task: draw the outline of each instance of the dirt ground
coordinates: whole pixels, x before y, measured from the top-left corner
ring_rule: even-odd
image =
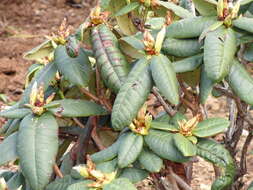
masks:
[[[55,32],[65,16],[67,19],[69,24],[76,27],[82,22],[89,13],[89,7],[78,8],[74,8],[64,4],[59,4],[56,6],[55,0],[1,0],[0,5],[0,94],[5,94],[13,101],[18,100],[23,91],[24,80],[27,69],[32,62],[27,61],[22,58],[23,53],[31,49],[43,41],[45,35],[49,35],[53,32]],[[209,190],[211,183],[214,179],[214,174],[212,165],[199,158],[199,162],[194,163],[192,186],[194,190]],[[224,99],[210,99],[207,105],[210,116],[226,116],[226,105]],[[246,182],[248,183],[253,180],[253,156],[249,154],[248,156],[249,174],[246,175]],[[251,146],[251,153],[253,149],[253,143]],[[142,189],[147,189],[143,187]]]

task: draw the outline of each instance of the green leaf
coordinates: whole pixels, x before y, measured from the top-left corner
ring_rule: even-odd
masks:
[[[211,93],[214,85],[215,85],[215,82],[214,82],[208,77],[206,72],[204,68],[204,65],[202,65],[201,70],[200,88],[200,100],[201,104],[205,104],[208,97]]]
[[[178,131],[178,127],[174,125],[172,125],[167,122],[157,121],[155,120],[151,122],[151,128],[156,129],[167,131],[171,131],[174,132]]]
[[[253,2],[253,0],[241,0],[240,3],[240,5],[245,5],[250,3]]]
[[[228,28],[229,29],[222,27],[212,32],[208,33],[205,39],[204,50],[204,58],[205,70],[207,73],[207,75],[211,80],[219,82],[220,81],[228,74],[234,55],[236,51],[236,38],[234,33],[232,29]]]
[[[250,62],[253,62],[253,44],[251,43],[247,45],[243,55],[243,59],[244,59]]]
[[[10,161],[12,161],[16,160],[18,156],[17,155],[16,145],[17,143],[17,132],[13,134],[4,139],[5,140],[1,143],[0,144],[0,165],[3,165]]]
[[[17,141],[17,149],[18,155],[20,159],[20,167],[25,177],[28,181],[30,185],[33,190],[41,190],[47,185],[50,180],[53,171],[53,167],[58,148],[58,127],[57,123],[55,119],[50,113],[45,113],[39,117],[33,115],[29,115],[24,118],[21,122]]]
[[[31,95],[32,88],[35,82],[37,83],[37,86],[43,85],[44,91],[45,92],[49,86],[51,82],[55,77],[56,71],[57,73],[57,68],[55,63],[51,62],[52,63],[48,63],[44,68],[39,71],[28,86],[25,90],[24,92],[21,100],[20,103],[21,107],[24,104],[28,103],[30,98],[30,93]]]
[[[27,108],[18,108],[16,109],[10,109],[4,110],[0,112],[0,117],[3,117],[13,119],[19,119],[24,117],[30,113],[31,113],[31,110]]]
[[[165,18],[163,17],[151,17],[150,19],[149,17],[145,24],[145,26],[147,26],[152,30],[159,30],[164,26],[165,22]]]
[[[88,57],[81,48],[79,51],[79,55],[77,57],[73,58],[68,56],[67,52],[65,47],[60,45],[56,48],[55,53],[55,58],[54,60],[61,74],[63,74],[66,79],[72,83],[76,85],[84,87],[87,86],[89,81],[91,72],[91,68],[90,63]]]
[[[85,100],[65,99],[61,100],[58,100],[54,101],[47,105],[48,106],[56,104],[61,104],[59,105],[61,106],[57,107],[48,108],[48,111],[53,112],[51,113],[59,114],[64,117],[82,117],[100,115],[106,115],[109,113],[103,107],[93,102]]]
[[[137,183],[143,180],[149,176],[149,173],[146,171],[142,169],[134,168],[124,168],[120,175],[119,174],[119,178],[126,178],[133,183]]]
[[[57,179],[48,185],[46,186],[45,190],[67,190],[68,186],[69,186],[74,183],[76,183],[76,180],[72,179],[70,175],[67,175],[62,178]]]
[[[134,132],[129,132],[126,136],[123,141],[121,141],[118,152],[118,166],[121,168],[123,168],[134,162],[137,158],[142,150],[143,146],[143,138],[141,135],[133,133]]]
[[[253,190],[253,183],[252,181],[247,190]]]
[[[179,90],[178,83],[174,69],[172,64],[169,59],[165,56],[161,54],[157,56],[152,56],[150,65],[152,76],[156,85],[163,96],[173,104],[178,104],[179,102]]]
[[[179,126],[178,122],[183,120],[187,120],[186,116],[180,112],[177,112],[171,119],[169,123],[172,125],[177,126],[175,127],[179,128]]]
[[[175,162],[185,162],[189,159],[185,157],[184,157],[180,151],[179,151],[175,145],[173,138],[174,133],[171,133],[163,131],[154,130],[150,130],[149,135],[145,136],[144,139],[149,148],[155,153],[161,157]]]
[[[201,49],[202,45],[203,44],[199,43],[197,39],[180,39],[170,38],[166,38],[163,43],[162,50],[163,53],[167,55],[173,55],[179,57],[187,57],[195,55],[201,53],[202,51]]]
[[[38,46],[29,51],[25,53],[24,58],[30,60],[34,60],[36,61],[42,58],[49,56],[54,50],[54,48],[53,48],[51,40],[47,40],[45,41]]]
[[[139,154],[138,160],[145,170],[146,169],[148,171],[153,173],[154,172],[159,172],[163,166],[163,160],[158,156],[151,151],[147,149],[143,149],[140,155]]]
[[[219,133],[223,132],[229,125],[230,124],[228,120],[221,118],[209,118],[211,119],[207,119],[199,123],[198,124],[194,130],[193,129],[193,133],[195,136],[202,137],[207,137],[212,136]]]
[[[106,85],[107,86],[116,93],[117,93],[125,80],[127,76],[130,69],[128,63],[118,47],[118,43],[116,38],[109,28],[106,25],[102,24],[92,29],[91,35],[93,48],[96,60],[96,64],[101,74],[103,80]]]
[[[203,16],[216,16],[217,12],[216,14],[216,7],[215,5],[203,0],[193,0],[193,2],[195,6],[195,7],[199,13]]]
[[[122,134],[117,140],[117,141],[110,146],[105,149],[95,153],[91,155],[91,157],[92,161],[96,163],[105,162],[113,159],[117,156],[120,144],[121,144],[121,141],[124,141],[125,135],[126,134]]]
[[[176,134],[174,134],[174,141],[176,146],[181,152],[184,156],[195,156],[196,154],[196,146],[190,141],[185,137],[182,135],[178,133]]]
[[[60,169],[63,175],[66,176],[64,175],[69,175],[71,172],[71,170],[74,165],[74,160],[72,160],[70,152],[67,153],[63,156],[61,160],[62,160]]]
[[[147,98],[151,90],[152,86],[152,81],[149,70],[148,59],[144,58],[138,61],[132,69],[127,78],[125,82],[122,86],[117,96],[113,107],[111,119],[113,128],[116,130],[121,130],[125,127],[129,126],[134,118],[136,117],[139,110],[143,105]]]
[[[134,36],[125,36],[127,37],[123,37],[119,39],[122,40],[129,44],[130,45],[134,48],[138,50],[144,50],[144,45],[142,41]]]
[[[218,143],[213,140],[205,139],[199,139],[198,143],[197,144],[197,155],[212,163],[217,166],[222,168],[222,176],[215,180],[212,186],[211,190],[222,190],[229,189],[229,188],[234,181],[235,173],[236,173],[235,164],[233,160],[233,159],[229,153],[229,151],[225,149],[222,145]]]
[[[169,122],[171,118],[170,117],[167,112],[163,111],[165,112],[161,112],[157,114],[154,121],[161,122]]]
[[[114,16],[121,16],[126,14],[134,10],[140,5],[139,2],[133,2],[125,6],[117,12]]]
[[[124,15],[120,16],[117,16],[116,18],[117,24],[119,27],[122,33],[127,36],[134,34],[135,34],[137,30],[134,25],[132,21],[128,16],[129,15]],[[112,0],[110,0],[110,6],[112,14],[114,14],[116,13],[125,6],[127,5],[126,1]]]
[[[131,190],[137,190],[133,184],[126,178],[119,178],[112,181],[112,182],[104,186],[103,190],[120,190],[124,189]]]
[[[14,119],[8,119],[5,124],[1,126],[0,131],[0,135],[5,134],[11,125],[13,123]]]
[[[101,162],[97,164],[96,165],[96,170],[99,170],[104,173],[111,173],[116,171],[117,163],[117,158],[114,159],[110,161],[102,162]]]
[[[214,31],[223,25],[224,22],[222,21],[218,21],[216,22],[204,30],[201,34],[199,38],[199,42],[200,42],[205,38],[208,33]]]
[[[239,19],[233,20],[233,26],[234,26],[240,29],[244,30],[248,32],[253,33],[253,18],[241,17],[237,18]]]
[[[83,180],[85,181],[78,182],[73,184],[69,186],[68,186],[67,190],[95,190],[95,188],[91,188],[86,185],[88,185],[93,183],[95,181],[87,180]]]
[[[240,64],[237,60],[234,60],[227,79],[229,83],[230,86],[235,94],[242,100],[251,105],[253,105],[253,97],[249,94],[252,94],[253,92],[253,79],[251,76],[244,67],[244,66]]]
[[[6,130],[5,137],[7,137],[9,136],[18,130],[20,125],[21,119],[14,119],[7,131]]]
[[[200,16],[196,17],[184,19],[177,21],[174,22],[168,26],[167,25],[167,30],[166,37],[175,38],[192,38],[200,36],[203,31],[214,23],[217,22],[217,18],[215,17],[205,17]]]
[[[194,15],[186,9],[182,8],[183,7],[178,6],[175,4],[171,2],[158,1],[159,4],[167,9],[171,10],[172,11],[178,16],[182,18],[186,18],[193,17]]]
[[[176,73],[181,73],[186,72],[193,71],[199,67],[203,62],[203,54],[198,54],[193,56],[177,61],[173,62],[174,69]]]
[[[25,186],[25,179],[21,172],[18,172],[15,174],[8,180],[7,185],[8,186],[8,190],[16,190],[21,186]]]

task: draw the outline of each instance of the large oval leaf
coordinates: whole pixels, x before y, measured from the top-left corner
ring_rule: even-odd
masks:
[[[27,108],[18,108],[16,109],[10,109],[4,110],[0,112],[0,117],[3,117],[13,119],[19,119],[24,117],[30,113],[31,113],[31,110]]]
[[[125,178],[129,179],[132,183],[137,183],[143,180],[148,177],[149,173],[146,171],[142,169],[136,168],[124,168],[120,175],[119,174],[119,178]]]
[[[96,170],[98,170],[104,173],[111,173],[116,171],[117,167],[117,158],[114,159],[109,161],[103,162],[99,162],[101,163],[96,164]]]
[[[215,16],[217,14],[216,7],[215,5],[204,0],[193,0],[193,2],[195,6],[195,7],[202,16]]]
[[[177,126],[169,124],[168,122],[154,120],[154,121],[151,122],[151,128],[156,129],[167,131],[171,131],[175,132],[179,130]]]
[[[205,104],[208,97],[211,93],[214,85],[215,85],[215,82],[208,77],[206,72],[204,68],[204,65],[202,65],[201,70],[200,87],[200,100],[201,104]]]
[[[178,16],[182,18],[186,18],[193,17],[194,15],[186,9],[184,9],[184,8],[177,5],[172,2],[170,2],[158,1],[158,3],[167,9],[168,9],[172,11]]]
[[[106,25],[102,24],[92,29],[91,35],[92,39],[93,48],[95,55],[97,63],[98,68],[101,74],[102,78],[106,85],[116,93],[118,92],[121,86],[125,80],[128,74],[129,70],[129,65],[124,56],[120,51],[117,45],[116,37],[114,35]]]
[[[242,17],[238,17],[240,18],[234,20],[233,23],[234,26],[240,29],[244,30],[248,32],[253,33],[253,18]]]
[[[52,173],[58,148],[58,127],[57,123],[55,119],[50,113],[45,113],[39,117],[31,115],[26,116],[21,122],[17,142],[17,149],[18,155],[20,159],[20,166],[24,175],[28,181],[30,185],[33,190],[43,190],[50,180]]]
[[[151,90],[152,84],[152,80],[150,75],[148,62],[146,58],[143,58],[138,61],[132,69],[128,77],[125,82],[122,86],[117,96],[113,107],[112,116],[112,125],[115,130],[121,130],[125,127],[129,126],[134,118],[135,118],[139,110],[143,105],[145,101]]]
[[[187,58],[177,61],[173,62],[174,69],[176,73],[180,73],[193,71],[201,65],[203,61],[203,54],[200,54]]]
[[[221,118],[209,118],[211,119],[207,119],[199,123],[198,124],[194,130],[192,131],[195,136],[202,137],[206,137],[210,136],[223,132],[229,125],[230,124],[228,120]]]
[[[198,43],[200,42],[196,39],[180,39],[170,38],[166,38],[163,43],[162,50],[166,55],[173,55],[179,57],[186,57],[195,55],[201,52],[202,50],[200,49],[202,45],[202,44]]]
[[[224,27],[220,27],[220,28],[212,32],[208,33],[205,39],[204,50],[204,58],[205,70],[209,78],[213,80],[214,81],[220,81],[228,74],[234,55],[236,51],[236,40],[235,35],[233,30],[229,28],[225,29]]]
[[[82,87],[87,86],[90,78],[91,72],[91,66],[88,57],[82,49],[79,50],[79,54],[77,57],[73,58],[69,56],[67,52],[65,47],[61,45],[57,47],[55,51],[54,60],[61,74],[69,81],[74,84]]]
[[[33,86],[36,81],[38,87],[39,86],[43,85],[43,87],[45,92],[51,82],[55,77],[56,71],[57,73],[57,68],[55,63],[51,62],[52,63],[49,63],[42,69],[38,72],[28,86],[25,90],[22,97],[20,102],[20,106],[29,102],[30,96],[32,89]]]
[[[196,146],[190,141],[185,137],[182,135],[178,133],[176,134],[174,134],[174,141],[176,146],[181,152],[184,156],[195,156],[196,154]]]
[[[137,158],[142,150],[143,146],[143,136],[136,134],[132,132],[129,132],[126,136],[123,141],[121,141],[118,152],[118,166],[121,168],[123,168],[134,162]]]
[[[48,185],[47,186],[45,189],[46,190],[67,190],[68,186],[69,186],[74,183],[76,183],[76,180],[72,179],[70,175],[67,175],[62,178],[57,179]]]
[[[62,100],[58,100],[54,101],[49,104],[46,105],[49,107],[51,106],[49,105],[54,105],[59,104],[59,106],[58,107],[54,107],[48,108],[48,112],[49,111],[55,114],[58,114],[64,117],[84,117],[98,115],[104,115],[108,114],[107,110],[106,110],[101,106],[93,102],[85,100],[84,100],[64,99]]]
[[[17,145],[17,133],[15,133],[9,136],[5,139],[4,140],[0,145],[0,165],[6,164],[7,162],[16,160],[18,156],[17,155],[16,147]]]
[[[222,172],[221,177],[215,180],[213,184],[212,185],[211,190],[222,190],[229,189],[229,188],[234,181],[235,174],[236,172],[235,165],[233,159],[229,153],[229,151],[225,149],[222,145],[218,143],[213,140],[205,139],[200,139],[197,144],[197,155],[212,163],[217,166],[222,168]]]
[[[179,90],[178,83],[174,69],[172,64],[169,59],[165,56],[161,54],[157,56],[152,56],[150,65],[152,76],[156,85],[163,96],[173,104],[178,104],[179,102]]]
[[[25,186],[25,179],[21,172],[18,172],[12,176],[8,181],[7,183],[8,189],[9,190],[16,190],[20,188],[21,186]]]
[[[237,96],[239,96],[242,100],[251,105],[253,105],[253,96],[251,95],[253,92],[253,79],[251,76],[244,67],[244,66],[240,64],[237,60],[234,60],[234,61],[229,73],[228,80],[230,86],[233,90]]]
[[[150,130],[149,135],[145,136],[144,138],[146,143],[153,152],[154,152],[161,157],[175,162],[185,162],[189,159],[188,158],[184,157],[180,151],[177,148],[174,143],[173,134],[168,132],[161,131],[155,130]]]
[[[163,166],[163,160],[158,156],[151,151],[147,149],[143,149],[141,153],[138,158],[138,160],[143,167],[148,171],[153,173],[154,172],[159,172]]]
[[[184,19],[174,22],[168,26],[167,25],[166,37],[175,38],[192,38],[200,36],[204,29],[208,28],[210,26],[214,23],[217,22],[217,18],[215,17],[203,17],[199,16],[199,17],[188,18]]]
[[[130,179],[124,178],[119,178],[112,181],[112,182],[104,186],[103,190],[120,190],[124,189],[131,190],[137,190],[133,184],[128,180]]]
[[[94,183],[93,181],[89,180],[83,180],[85,181],[78,182],[71,185],[66,189],[69,190],[95,190],[95,188],[92,188],[88,187],[88,185]]]
[[[5,134],[6,137],[10,136],[12,134],[18,130],[20,125],[21,119],[14,119],[14,121],[13,121],[8,129]]]

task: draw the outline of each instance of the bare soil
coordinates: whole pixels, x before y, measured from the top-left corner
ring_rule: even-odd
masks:
[[[62,20],[66,17],[69,25],[76,27],[83,22],[85,18],[89,13],[90,8],[89,6],[77,9],[55,0],[1,0],[0,5],[0,94],[3,93],[7,95],[11,101],[17,101],[20,97],[23,91],[25,76],[27,69],[31,63],[22,58],[23,54],[45,40],[44,36],[56,31]],[[201,159],[194,164],[192,186],[194,190],[209,190],[214,177],[213,166]],[[224,98],[215,99],[211,98],[208,102],[207,106],[210,117],[216,116],[223,117],[227,117],[227,110],[226,103]],[[245,177],[245,183],[248,184],[253,180],[253,155],[248,154],[248,173]],[[149,184],[150,180],[140,186],[139,189],[152,189]],[[250,152],[253,150],[253,143],[251,143]],[[237,150],[240,150],[242,142]],[[0,102],[0,108],[2,103]]]

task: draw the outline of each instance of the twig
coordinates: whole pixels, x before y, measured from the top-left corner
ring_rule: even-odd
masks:
[[[96,128],[98,127],[96,126],[95,126],[92,131],[91,136],[92,138],[99,150],[101,150],[105,149],[105,147],[102,143],[97,134]]]
[[[242,175],[246,174],[247,170],[246,161],[247,151],[252,139],[253,139],[253,135],[251,131],[250,131],[246,139],[242,149],[240,164],[240,175],[244,176]]]
[[[56,163],[55,165],[54,163],[53,168],[53,169],[55,173],[59,178],[63,178],[64,177],[62,173]]]
[[[159,93],[157,89],[154,87],[152,90],[153,93],[161,104],[166,112],[171,116],[175,115],[176,113],[177,112],[173,110],[165,101]]]
[[[80,88],[80,91],[87,96],[96,102],[100,102],[99,98],[98,98],[94,95],[90,93],[87,89],[83,88]]]
[[[85,124],[84,126],[77,118],[73,118],[74,122],[81,128],[85,128]]]
[[[169,170],[171,174],[174,178],[180,187],[185,190],[192,190],[192,188],[179,176],[175,173],[174,172],[170,166],[169,169]]]

